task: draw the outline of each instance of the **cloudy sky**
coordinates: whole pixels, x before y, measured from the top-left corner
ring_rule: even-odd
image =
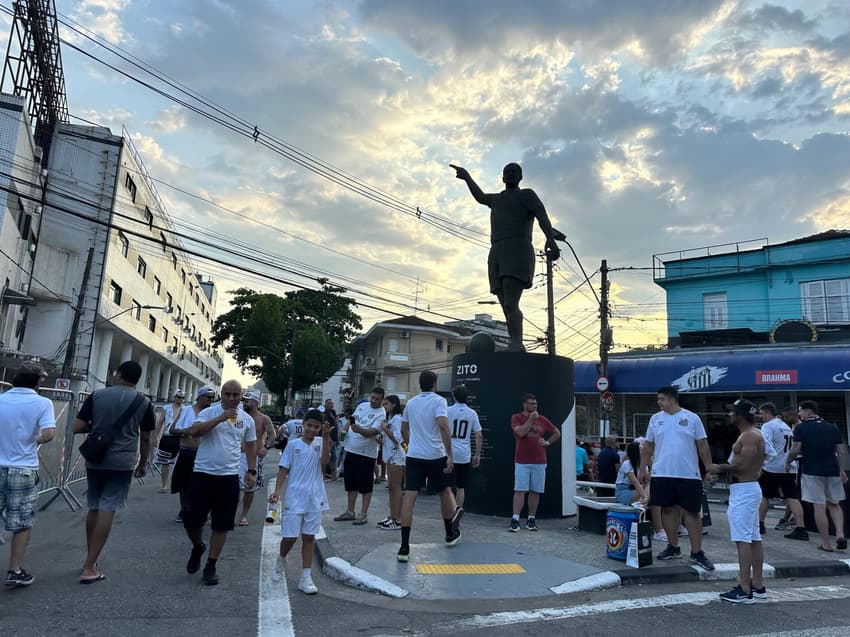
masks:
[[[285,258],[289,269],[309,274],[313,281],[276,270],[274,276],[311,285],[321,275],[352,289],[354,297],[379,309],[362,309],[364,325],[418,308],[420,317],[439,321],[500,309],[487,305],[486,254],[487,210],[478,206],[447,164],[464,164],[487,192],[500,190],[500,169],[509,160],[523,164],[526,187],[534,188],[590,275],[605,257],[612,268],[645,268],[612,273],[616,349],[665,341],[664,294],[652,281],[652,254],[765,238],[773,244],[829,228],[850,226],[850,6],[845,2],[747,2],[703,0],[512,2],[501,0],[317,0],[56,0],[58,10],[259,129],[360,180],[360,191],[393,196],[397,210],[355,193],[120,76],[68,47],[62,50],[71,113],[133,134],[152,176],[228,208],[228,212],[163,185],[160,189],[174,217],[226,239],[255,244],[265,260]],[[589,289],[580,288],[557,305],[559,354],[594,359],[597,308]],[[240,284],[282,293],[288,286],[219,266],[201,265],[228,289]],[[545,324],[545,288],[525,295],[526,335],[536,338]],[[567,251],[558,264],[556,299],[582,282],[575,258]],[[121,68],[132,68],[66,30],[67,38]]]

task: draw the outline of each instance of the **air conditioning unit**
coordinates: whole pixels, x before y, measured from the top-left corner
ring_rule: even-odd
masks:
[[[365,364],[367,365],[371,365],[375,364],[376,361],[374,357],[368,356],[365,359]]]
[[[409,338],[410,335],[408,331],[406,330],[402,330],[400,333],[401,338]]]

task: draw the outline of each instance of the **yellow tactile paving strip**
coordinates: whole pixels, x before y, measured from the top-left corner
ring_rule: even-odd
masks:
[[[506,564],[416,564],[417,573],[431,575],[471,575],[494,574],[521,574],[527,572],[519,564],[513,563]]]

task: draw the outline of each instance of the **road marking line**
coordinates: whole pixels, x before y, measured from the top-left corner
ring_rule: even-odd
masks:
[[[258,637],[270,636],[275,637],[294,637],[294,633],[288,589],[285,576],[280,582],[273,582],[271,578],[279,553],[280,535],[279,524],[266,524],[263,529],[259,581],[258,612]],[[267,489],[269,494],[274,490],[276,479],[270,479]]]
[[[615,587],[621,585],[621,577],[612,571],[605,571],[603,572],[579,578],[575,580],[566,582],[554,587],[550,587],[551,591],[556,594],[569,594],[591,590]]]
[[[508,563],[504,564],[416,564],[416,569],[420,574],[435,575],[468,575],[491,574],[519,574],[526,573],[526,570],[518,564],[514,563]]]
[[[706,605],[713,602],[721,603],[718,591],[663,595],[645,598],[613,600],[599,603],[566,607],[544,608],[525,611],[515,611],[492,613],[444,623],[433,626],[433,634],[447,634],[500,626],[545,621],[553,621],[625,611],[667,606],[696,605]],[[817,601],[827,599],[837,599],[850,598],[850,588],[843,586],[818,586],[792,589],[770,590],[768,599],[760,603],[780,603],[792,601]]]

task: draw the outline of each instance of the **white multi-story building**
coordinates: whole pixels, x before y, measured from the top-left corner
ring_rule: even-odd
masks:
[[[212,324],[215,316],[216,290],[213,280],[201,276],[193,262],[185,255],[172,222],[128,134],[116,137],[108,128],[58,124],[52,140],[41,235],[31,293],[37,302],[29,313],[23,350],[53,362],[85,391],[103,386],[120,362],[131,359],[140,363],[145,373],[137,388],[157,399],[166,399],[176,387],[191,394],[203,385],[220,386],[223,362],[211,343]]]
[[[41,199],[43,180],[41,166],[42,150],[34,143],[24,98],[0,93],[0,200],[0,281],[2,288],[0,295],[0,345],[3,355],[0,366],[15,366],[10,358],[21,350],[28,311],[33,299],[29,296],[31,279],[41,225]]]

